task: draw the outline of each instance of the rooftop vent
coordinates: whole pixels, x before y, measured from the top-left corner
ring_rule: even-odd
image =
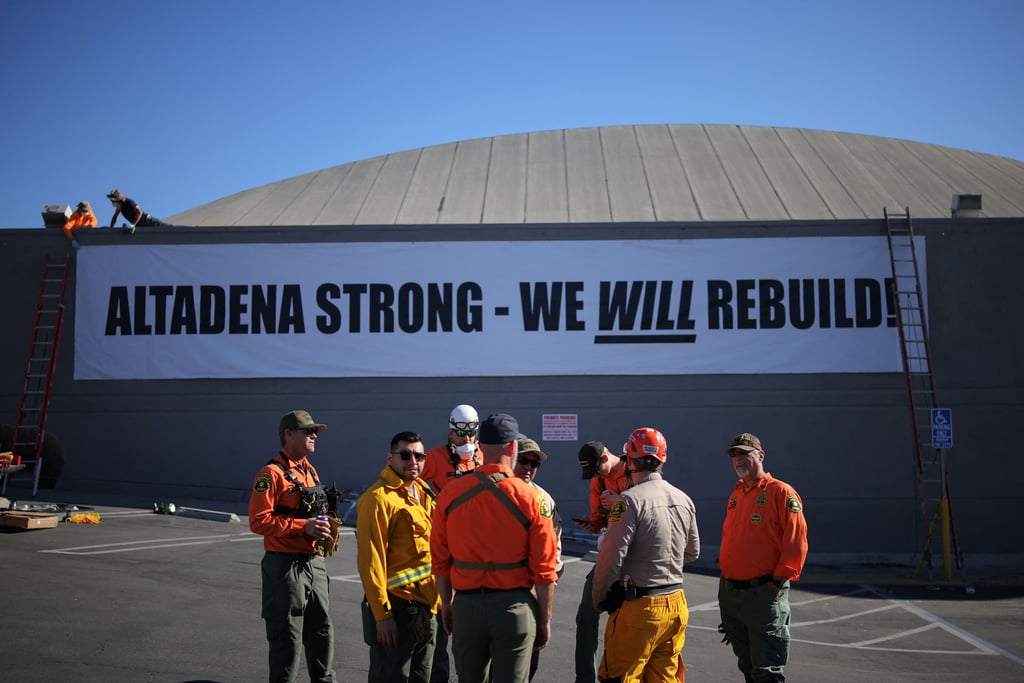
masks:
[[[954,194],[952,197],[951,212],[953,218],[973,218],[981,216],[982,204],[982,194]]]
[[[72,214],[72,208],[68,205],[45,205],[42,210],[41,214],[46,228],[54,227],[63,229],[65,223]]]

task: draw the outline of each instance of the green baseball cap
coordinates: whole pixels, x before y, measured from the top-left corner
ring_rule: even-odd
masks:
[[[315,429],[319,433],[326,429],[326,424],[316,423],[308,412],[303,410],[294,410],[282,417],[279,424],[279,435],[283,435],[286,429],[298,430]]]

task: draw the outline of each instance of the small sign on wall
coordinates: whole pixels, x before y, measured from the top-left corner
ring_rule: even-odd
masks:
[[[574,441],[578,440],[578,414],[542,414],[542,439],[545,441]]]

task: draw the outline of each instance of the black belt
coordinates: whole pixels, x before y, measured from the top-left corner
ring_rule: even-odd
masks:
[[[734,589],[747,589],[771,582],[775,577],[771,574],[767,574],[753,579],[745,580],[738,580],[725,578],[724,580]]]
[[[498,593],[517,591],[528,591],[529,589],[525,587],[510,588],[502,589],[482,586],[477,588],[467,589],[458,589],[454,592],[458,595],[484,595]]]
[[[317,556],[315,554],[297,553],[292,553],[273,551],[264,551],[269,555],[273,555],[291,558],[292,559],[303,560],[307,561]]]
[[[637,598],[647,596],[651,597],[668,595],[682,589],[684,584],[680,583],[677,583],[675,584],[664,585],[642,588],[644,587],[636,587],[635,590]],[[629,589],[627,589],[627,594],[629,593]]]

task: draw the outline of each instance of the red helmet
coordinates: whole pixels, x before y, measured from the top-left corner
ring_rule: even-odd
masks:
[[[661,432],[655,429],[646,427],[634,430],[626,444],[626,454],[628,458],[635,459],[650,456],[655,458],[662,463],[667,461],[667,443]]]

